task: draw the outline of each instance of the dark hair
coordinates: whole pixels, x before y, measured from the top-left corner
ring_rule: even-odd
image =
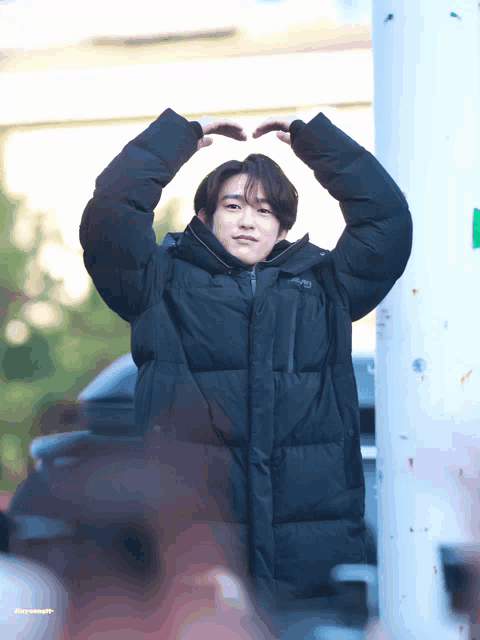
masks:
[[[248,174],[245,190],[247,202],[258,180],[262,184],[266,197],[271,203],[275,217],[279,220],[280,224],[279,232],[291,229],[296,221],[298,202],[298,193],[294,186],[288,179],[278,164],[270,158],[262,154],[250,154],[244,161],[230,160],[217,167],[204,178],[197,189],[194,199],[194,206],[196,216],[203,207],[209,224],[217,207],[218,197],[223,184],[227,179],[241,173]]]

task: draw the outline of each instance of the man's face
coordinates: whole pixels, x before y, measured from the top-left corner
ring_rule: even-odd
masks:
[[[284,239],[287,234],[286,229],[279,234],[280,222],[275,216],[271,204],[267,202],[263,187],[259,181],[253,190],[248,204],[245,198],[245,186],[248,178],[247,174],[238,174],[226,180],[223,184],[218,197],[217,207],[214,213],[212,227],[208,225],[204,209],[199,211],[198,216],[210,229],[228,252],[246,264],[253,267],[257,263],[266,259],[277,242]],[[251,236],[254,240],[239,239],[241,235]]]

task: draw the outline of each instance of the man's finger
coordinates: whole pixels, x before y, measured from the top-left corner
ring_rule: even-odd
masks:
[[[291,135],[282,131],[280,132],[279,130],[276,135],[281,141],[291,146]]]
[[[252,135],[255,139],[263,135],[272,131],[281,131],[288,132],[290,123],[283,121],[275,121],[263,123],[257,127],[257,128]]]
[[[236,139],[241,141],[248,139],[242,127],[239,125],[224,124],[218,123],[218,126],[214,129],[210,130],[209,133],[214,133],[222,135]]]
[[[213,139],[210,137],[204,137],[200,139],[197,144],[197,151],[201,149],[202,148],[209,146],[213,143]]]
[[[211,134],[215,133],[216,134],[230,136],[240,140],[247,139],[243,129],[242,125],[226,120],[212,122],[206,125],[203,129],[204,134],[210,133]]]

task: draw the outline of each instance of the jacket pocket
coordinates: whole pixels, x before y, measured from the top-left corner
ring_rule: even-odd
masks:
[[[338,411],[342,420],[344,436],[344,461],[346,488],[352,489],[364,486],[364,473],[360,442],[360,422],[357,391],[354,374],[348,365],[333,365],[332,370],[332,382],[335,393]]]

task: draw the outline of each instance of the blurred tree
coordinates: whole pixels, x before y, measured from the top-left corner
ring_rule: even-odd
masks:
[[[0,492],[12,492],[25,477],[31,465],[27,450],[32,439],[39,436],[71,430],[76,427],[76,398],[81,390],[112,361],[130,350],[130,326],[107,307],[94,287],[86,300],[77,307],[61,306],[62,323],[44,329],[26,321],[22,308],[33,298],[25,293],[30,264],[37,254],[44,239],[42,228],[42,216],[36,216],[35,243],[28,251],[18,248],[10,238],[21,201],[10,199],[0,188],[0,321],[2,330],[0,336]],[[172,199],[156,211],[154,227],[157,242],[161,243],[166,233],[179,230],[180,200]],[[58,300],[54,300],[54,291],[58,284],[43,272],[41,292],[34,296],[35,301],[49,302],[59,306]],[[21,330],[16,332],[11,329],[18,326]]]
[[[27,380],[32,381],[41,378],[46,377],[52,373],[54,366],[50,358],[48,341],[41,335],[35,333],[26,345],[8,347],[4,352],[1,366],[4,377],[8,380]]]
[[[153,227],[156,235],[157,244],[161,244],[166,234],[170,232],[183,231],[185,226],[182,222],[181,212],[183,203],[182,199],[177,197],[173,197],[155,211],[155,215]]]

